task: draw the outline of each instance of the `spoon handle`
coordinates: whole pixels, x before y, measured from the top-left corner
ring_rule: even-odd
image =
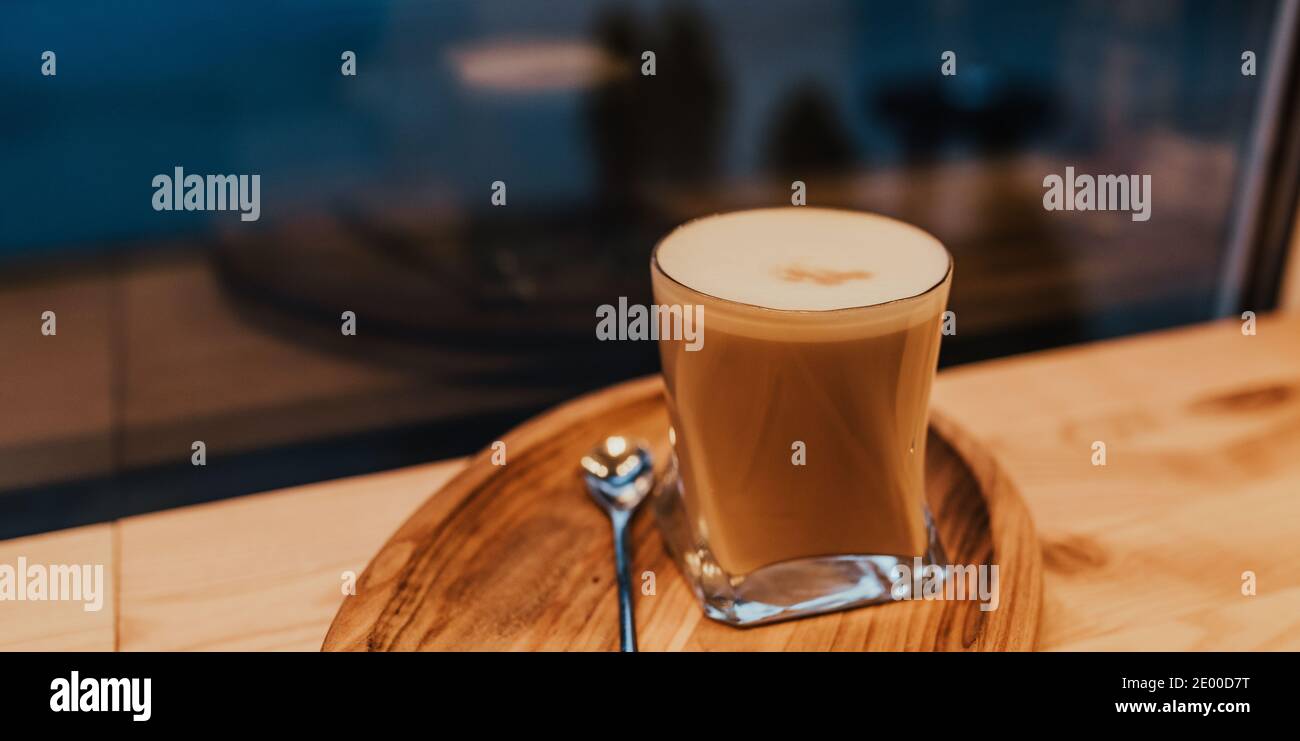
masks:
[[[629,558],[629,544],[628,525],[632,516],[630,511],[617,510],[610,513],[613,535],[616,564],[620,628],[620,651],[625,652],[637,652],[636,635],[632,599]]]

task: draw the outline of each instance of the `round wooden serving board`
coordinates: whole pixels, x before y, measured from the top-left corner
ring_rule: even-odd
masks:
[[[422,505],[373,559],[335,617],[322,650],[618,650],[617,615],[611,534],[605,517],[589,499],[579,475],[578,458],[608,434],[626,434],[650,440],[659,471],[668,460],[667,419],[659,376],[624,383],[577,399],[528,422],[506,435],[506,466],[493,465],[490,447],[474,457],[464,471]],[[633,584],[648,584],[646,573],[653,572],[654,594],[635,594],[636,623],[641,650],[1025,650],[1033,648],[1041,604],[1041,560],[1030,517],[1015,488],[974,440],[934,412],[927,449],[927,493],[950,563],[998,565],[999,603],[996,610],[980,611],[975,600],[897,602],[739,630],[706,618],[663,547],[648,506],[633,523]]]

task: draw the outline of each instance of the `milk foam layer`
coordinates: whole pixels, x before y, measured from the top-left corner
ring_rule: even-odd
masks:
[[[871,306],[921,295],[942,282],[949,270],[949,254],[935,238],[920,229],[887,217],[859,212],[801,207],[791,207],[737,212],[696,220],[678,228],[661,242],[655,255],[661,270],[673,280],[709,296],[768,309],[815,312]]]

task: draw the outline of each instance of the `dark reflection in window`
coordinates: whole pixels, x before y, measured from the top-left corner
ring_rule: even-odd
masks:
[[[672,226],[710,212],[790,203],[792,181],[806,183],[808,205],[873,210],[911,221],[941,237],[957,259],[951,302],[959,334],[944,341],[943,365],[1210,319],[1223,300],[1233,229],[1251,210],[1238,196],[1256,173],[1248,161],[1267,73],[1292,75],[1270,40],[1283,15],[1277,2],[863,3],[849,0],[641,3],[342,0],[299,7],[204,7],[157,2],[49,10],[47,3],[10,3],[0,14],[0,135],[0,347],[0,537],[469,452],[528,415],[587,389],[658,369],[651,343],[599,343],[593,335],[597,305],[649,301],[647,254]],[[179,165],[194,173],[261,173],[262,219],[244,223],[229,214],[153,212],[150,178]],[[1151,174],[1154,194],[1150,221],[1134,222],[1126,212],[1044,211],[1043,178],[1070,169],[1089,174]],[[60,51],[58,77],[40,78],[31,39]],[[43,343],[33,316],[59,309],[59,344]],[[199,438],[219,465],[189,466],[190,443]],[[358,76],[339,75],[342,50],[357,52]],[[1257,53],[1260,76],[1241,74],[1242,50]],[[341,312],[356,312],[357,336],[339,333]],[[490,202],[495,181],[508,187],[508,206]],[[954,51],[956,75],[942,75],[943,52]],[[642,75],[643,52],[655,52],[655,75]],[[1265,287],[1277,276],[1264,269],[1246,277]]]

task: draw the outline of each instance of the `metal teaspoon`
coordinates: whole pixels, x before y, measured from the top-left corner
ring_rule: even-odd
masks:
[[[619,602],[620,634],[620,651],[637,652],[629,563],[628,526],[637,508],[653,488],[654,472],[650,453],[646,445],[621,436],[609,436],[582,458],[580,464],[584,471],[584,479],[590,496],[609,516],[613,532]]]

